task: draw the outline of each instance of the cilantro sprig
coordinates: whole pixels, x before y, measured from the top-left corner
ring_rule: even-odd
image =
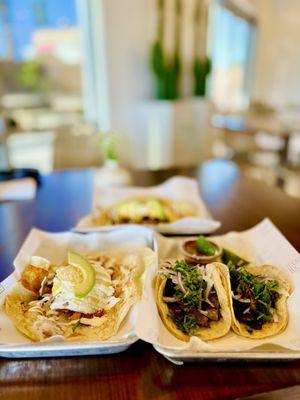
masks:
[[[198,324],[197,323],[196,317],[194,315],[190,315],[186,314],[185,315],[181,315],[174,318],[174,321],[175,323],[181,331],[187,334],[188,334],[197,328]]]
[[[183,293],[180,288],[179,285],[175,285],[174,290],[175,290],[174,297],[184,302],[184,311],[189,312],[195,309],[201,309],[202,302],[204,299],[204,295],[206,288],[207,284],[202,278],[201,272],[199,270],[198,266],[192,266],[188,264],[185,260],[177,261],[176,262],[174,269],[176,272],[180,272],[182,276],[184,286],[186,290],[186,293]]]
[[[260,327],[265,323],[269,322],[272,320],[275,308],[275,304],[278,297],[279,284],[277,280],[269,280],[265,277],[261,275],[255,275],[248,272],[244,266],[237,268],[233,266],[229,265],[230,276],[231,280],[232,289],[235,294],[241,293],[244,298],[250,298],[250,312],[258,327]]]
[[[202,303],[204,299],[207,283],[202,279],[202,275],[198,266],[189,265],[185,260],[181,260],[175,262],[174,269],[175,271],[181,274],[182,283],[185,289],[185,294],[178,284],[173,286],[173,297],[177,299],[178,303],[182,311],[179,315],[172,315],[172,319],[180,330],[188,335],[198,326],[197,319],[193,312],[202,309]]]

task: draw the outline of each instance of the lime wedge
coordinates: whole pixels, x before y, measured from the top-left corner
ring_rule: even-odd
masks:
[[[74,285],[73,289],[75,296],[80,297],[78,298],[84,297],[91,291],[95,283],[96,279],[96,274],[95,270],[89,261],[84,257],[77,253],[73,252],[68,252],[68,261],[69,265],[75,267],[79,269],[82,276],[82,279],[79,283],[76,278],[76,282]]]

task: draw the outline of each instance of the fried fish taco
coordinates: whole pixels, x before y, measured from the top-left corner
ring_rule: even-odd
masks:
[[[108,207],[100,209],[97,209],[92,217],[93,224],[102,226],[103,225],[108,225],[132,223],[156,225],[162,223],[169,223],[181,218],[196,215],[195,208],[191,203],[184,201],[173,201],[165,199],[156,198],[152,198],[135,198],[127,199]]]
[[[56,266],[52,265],[46,260],[34,256],[31,262],[25,269],[21,278],[7,297],[5,303],[6,313],[13,321],[17,329],[34,341],[39,341],[57,335],[61,335],[70,340],[87,341],[102,341],[108,339],[117,333],[120,325],[126,316],[130,308],[140,296],[141,290],[140,278],[143,271],[142,263],[140,257],[148,256],[142,250],[141,253],[125,255],[117,252],[103,252],[96,254],[84,255],[76,253],[68,253],[68,261],[63,265]],[[40,260],[36,264],[36,259]]]
[[[288,313],[287,300],[291,291],[291,287],[285,276],[276,267],[268,265],[258,266],[245,265],[237,267],[229,263],[229,280],[227,275],[227,281],[228,291],[231,295],[232,329],[239,335],[255,339],[260,339],[276,335],[285,329],[288,322]]]
[[[205,341],[215,339],[223,336],[230,330],[231,324],[231,315],[228,296],[225,287],[225,276],[228,271],[226,267],[220,263],[212,263],[205,266],[193,265],[184,260],[170,260],[162,263],[159,269],[155,285],[156,303],[162,320],[167,329],[177,338],[184,341],[188,341],[191,336],[196,336]]]

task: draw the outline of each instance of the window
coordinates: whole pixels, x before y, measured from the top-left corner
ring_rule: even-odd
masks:
[[[40,30],[53,30],[60,31],[77,26],[76,8],[76,4],[75,0],[47,0],[0,0],[0,30],[1,34],[0,49],[0,59],[12,59],[16,61],[24,61],[32,56],[36,51],[38,55],[40,48],[36,48],[35,36],[38,35]]]
[[[67,130],[84,123],[83,110],[81,68],[82,58],[82,48],[80,44],[80,31],[77,15],[77,0],[0,0],[0,118],[4,123],[7,135],[6,140],[8,160],[11,167],[35,167],[44,171],[50,170],[54,167],[53,146],[57,145],[55,138],[59,136],[60,131]]]
[[[255,32],[255,25],[251,22],[235,13],[218,2],[215,2],[211,8],[210,19],[209,49],[213,67],[211,79],[210,90],[212,100],[221,111],[238,111],[246,108],[249,102],[252,70],[253,47]]]

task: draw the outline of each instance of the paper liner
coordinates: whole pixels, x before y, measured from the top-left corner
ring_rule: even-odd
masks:
[[[266,219],[251,229],[243,232],[232,232],[225,235],[212,238],[218,243],[242,257],[258,265],[271,264],[281,269],[286,275],[293,287],[293,292],[288,301],[289,323],[285,331],[275,336],[264,339],[249,339],[237,335],[232,331],[222,338],[208,342],[204,342],[193,336],[188,343],[179,340],[170,333],[161,321],[156,305],[153,285],[158,266],[158,261],[147,271],[143,295],[139,305],[139,311],[136,328],[136,333],[138,337],[157,346],[172,350],[177,354],[183,351],[188,351],[193,353],[227,351],[234,352],[248,351],[267,344],[275,345],[292,350],[300,350],[300,255],[289,243],[269,220]],[[179,250],[179,245],[183,239],[165,238],[156,233],[156,239],[158,258],[163,259],[171,257],[182,257]]]
[[[221,226],[220,222],[213,220],[203,201],[200,197],[197,180],[185,177],[177,176],[166,181],[162,184],[157,186],[144,188],[142,187],[101,187],[97,186],[94,188],[93,201],[93,209],[106,207],[126,199],[136,197],[156,197],[165,198],[170,200],[189,201],[196,205],[197,217],[182,218],[170,223],[164,224],[152,225],[151,228],[161,233],[176,234],[192,234],[209,233],[213,232]],[[123,225],[97,226],[93,226],[91,215],[88,215],[80,220],[74,230],[82,232],[101,231],[108,231],[118,228]]]

